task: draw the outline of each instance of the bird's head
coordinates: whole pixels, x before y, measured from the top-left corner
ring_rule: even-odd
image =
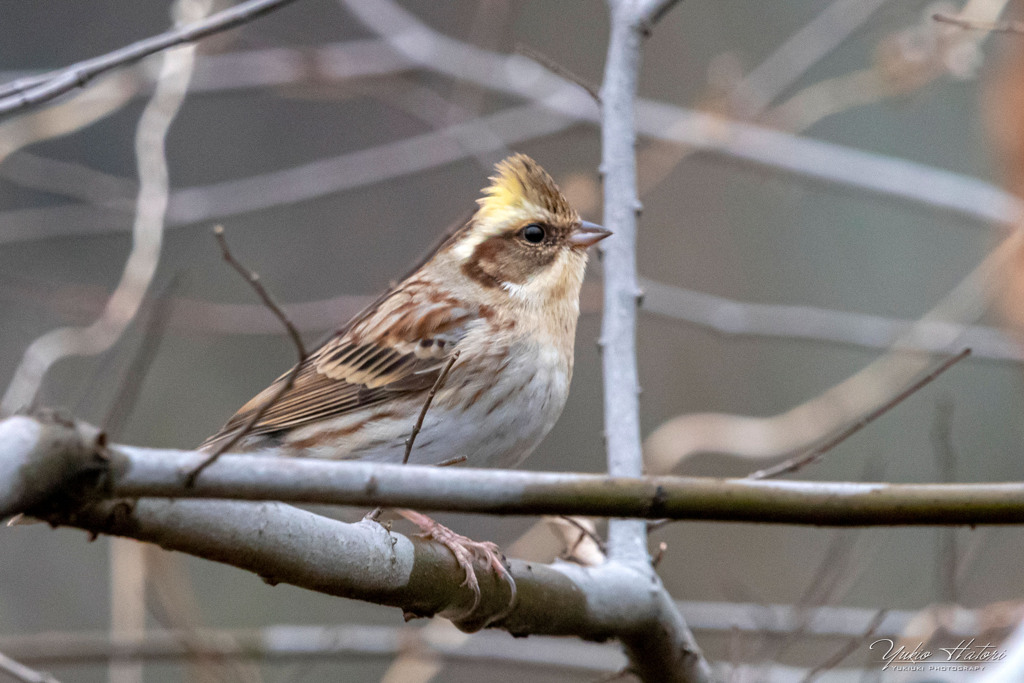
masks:
[[[530,158],[517,153],[496,165],[496,173],[478,201],[479,207],[469,223],[449,245],[464,275],[483,287],[500,291],[518,300],[543,304],[569,299],[576,304],[587,260],[586,249],[612,233],[597,225],[584,221],[569,204],[549,174]]]

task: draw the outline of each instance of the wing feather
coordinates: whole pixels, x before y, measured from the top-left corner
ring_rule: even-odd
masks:
[[[428,287],[407,283],[380,300],[306,358],[291,387],[264,412],[247,436],[267,436],[345,414],[399,397],[428,391],[472,323],[480,317],[479,310],[453,299],[436,300]],[[243,427],[255,413],[273,398],[287,378],[287,372],[241,408],[219,432],[205,441],[202,447],[211,449]]]

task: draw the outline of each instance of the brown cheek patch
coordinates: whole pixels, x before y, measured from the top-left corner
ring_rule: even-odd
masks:
[[[530,246],[518,243],[511,238],[496,237],[487,240],[476,247],[472,256],[462,267],[464,273],[468,276],[487,287],[500,287],[503,283],[522,284],[526,282],[535,274],[550,264],[557,256],[557,248],[549,245]]]
[[[502,283],[490,270],[494,264],[490,262],[485,262],[480,255],[481,248],[485,245],[480,245],[474,251],[470,258],[462,264],[461,269],[464,274],[471,279],[488,288],[500,288]]]

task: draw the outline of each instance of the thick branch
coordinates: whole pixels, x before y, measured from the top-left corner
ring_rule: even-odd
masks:
[[[481,607],[467,616],[474,600],[471,591],[462,585],[464,575],[449,551],[438,544],[390,532],[376,522],[343,523],[279,503],[250,503],[227,501],[170,501],[146,499],[131,505],[121,502],[101,503],[72,512],[46,515],[52,523],[77,527],[91,532],[130,537],[254,572],[270,584],[286,583],[328,594],[398,607],[411,616],[443,615],[467,631],[480,629],[489,617],[508,609],[508,586],[485,569],[478,575],[482,591]],[[638,577],[611,577],[605,568],[589,569],[565,563],[541,565],[511,560],[511,571],[518,588],[518,598],[511,612],[489,625],[516,634],[572,635],[599,640],[639,631],[649,620],[653,608]]]
[[[64,500],[76,491],[84,499],[155,497],[237,499],[366,506],[410,507],[424,510],[531,515],[539,514],[804,524],[825,526],[1010,524],[1024,522],[1024,483],[910,484],[781,481],[664,476],[635,478],[571,473],[548,473],[460,468],[447,468],[226,454],[189,489],[183,475],[205,457],[201,452],[109,446],[107,460],[97,453],[103,447],[89,427],[20,416],[0,422],[0,509],[6,516],[34,507],[59,485]],[[91,487],[98,468],[108,469],[103,488]]]
[[[111,481],[110,495],[127,497],[218,498],[368,506],[409,507],[418,509],[508,515],[574,515],[628,518],[757,522],[837,526],[969,524],[1007,524],[1024,522],[1024,483],[952,484],[904,484],[750,480],[671,476],[634,478],[568,473],[543,473],[460,468],[440,470],[428,467],[226,455],[190,489],[183,485],[180,472],[194,464],[202,454],[176,451],[152,451],[132,448],[117,451],[125,456],[126,470]]]

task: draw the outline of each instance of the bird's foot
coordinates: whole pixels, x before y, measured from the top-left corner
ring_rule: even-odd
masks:
[[[423,514],[410,510],[398,510],[398,513],[421,529],[421,537],[437,541],[450,550],[465,573],[465,579],[461,585],[467,587],[473,592],[474,598],[472,607],[467,614],[472,615],[477,609],[481,601],[481,591],[475,570],[476,563],[494,571],[510,588],[510,599],[507,608],[487,621],[496,621],[510,612],[515,603],[517,590],[515,582],[505,565],[505,559],[499,547],[491,542],[478,542],[455,532]]]

